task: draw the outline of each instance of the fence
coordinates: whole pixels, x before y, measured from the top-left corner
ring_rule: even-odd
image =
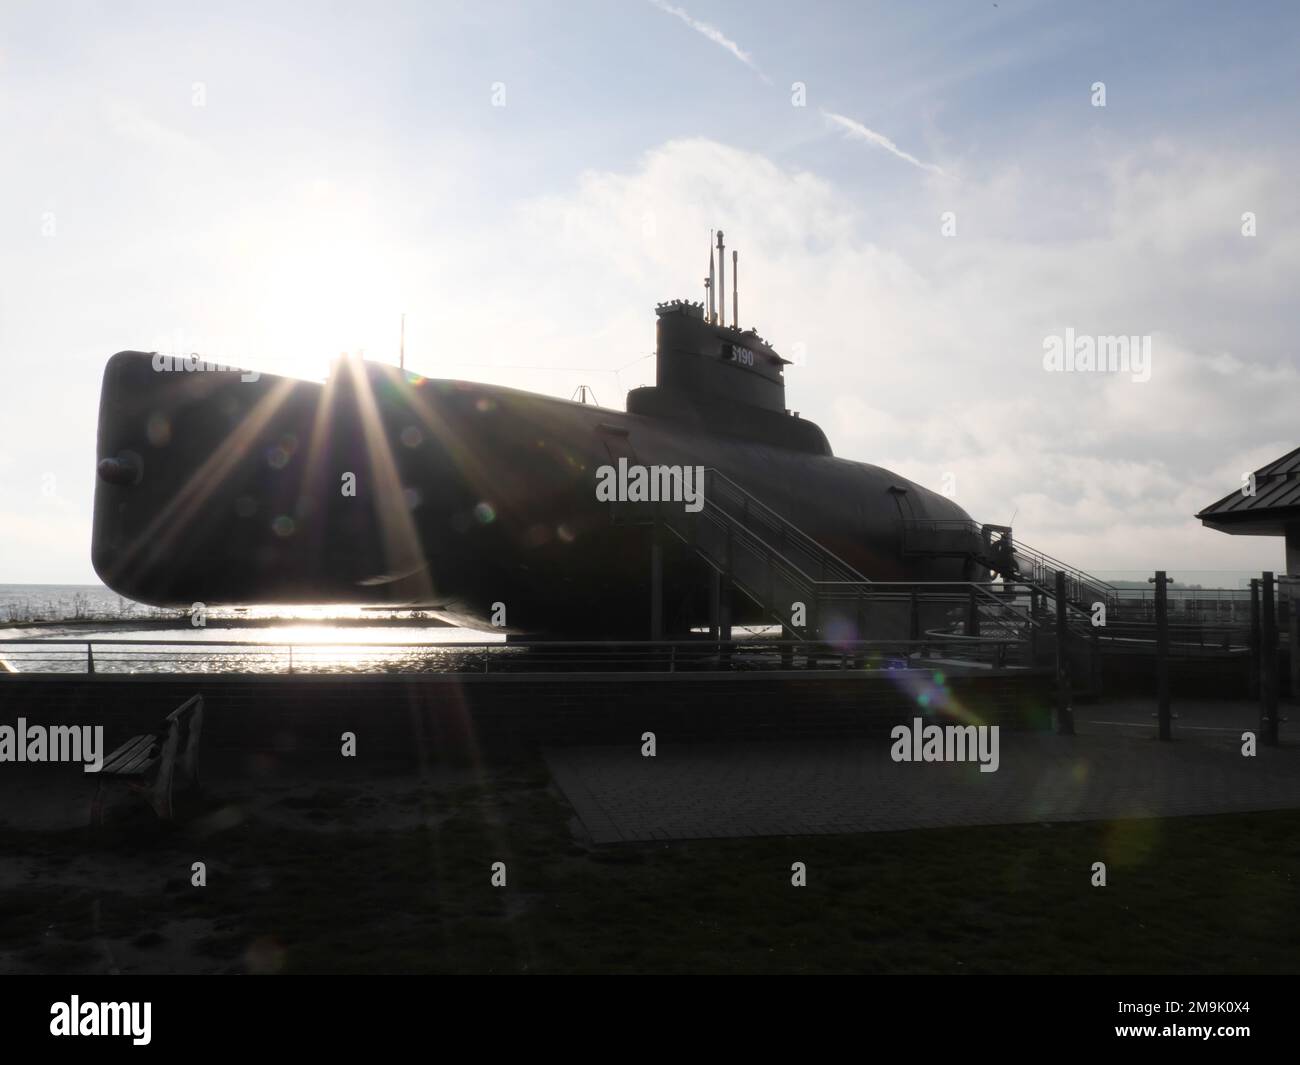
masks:
[[[341,643],[279,644],[246,641],[17,639],[0,641],[0,661],[7,661],[13,673],[175,674],[182,673],[248,674],[357,673],[522,674],[544,672],[685,672],[715,669],[754,670],[806,669],[897,669],[922,660],[943,659],[985,668],[1021,664],[1023,639],[998,633],[983,637],[938,633],[917,639],[852,641],[813,645],[802,641],[754,638],[723,642],[711,640],[602,642],[598,641],[485,643],[444,645],[403,643]]]

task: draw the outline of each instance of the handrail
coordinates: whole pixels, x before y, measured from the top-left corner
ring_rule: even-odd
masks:
[[[846,579],[869,584],[868,579],[833,552],[730,478],[713,467],[706,467],[705,476],[741,498],[745,507],[745,517],[757,516],[766,518],[768,524],[781,530],[784,538],[792,539],[810,555],[822,560],[824,569],[827,562]],[[711,493],[706,489],[704,496],[706,502],[718,500],[718,492]]]
[[[682,542],[696,549],[714,569],[729,571],[733,583],[781,627],[797,636],[776,605],[776,584],[818,609],[829,603],[889,601],[892,583],[907,585],[909,597],[928,582],[949,595],[977,587],[987,610],[990,604],[1000,613],[999,622],[1017,628],[1034,628],[1035,622],[1026,614],[981,586],[982,582],[962,581],[911,582],[873,582],[800,528],[715,467],[705,467],[704,507],[694,513],[655,503],[655,519]],[[929,519],[929,523],[975,531],[981,529],[975,522]],[[742,552],[747,564],[758,563],[759,572],[738,572],[736,552]],[[726,535],[725,543],[707,543],[701,527]]]
[[[1031,562],[1036,571],[1041,571],[1045,577],[1046,571],[1065,573],[1072,582],[1081,589],[1087,588],[1100,593],[1101,599],[1109,604],[1115,602],[1119,590],[1106,582],[1013,537],[1010,542],[1013,553]],[[903,521],[904,537],[909,531],[922,530],[947,531],[965,531],[982,536],[984,527],[970,519],[946,519],[910,518]],[[1046,580],[1035,581],[1050,593],[1052,589]]]
[[[726,640],[702,637],[688,640],[566,641],[536,641],[444,644],[327,642],[306,644],[231,642],[196,640],[90,640],[22,638],[0,641],[7,644],[26,644],[37,650],[50,644],[65,649],[111,645],[122,651],[133,645],[142,650],[134,655],[99,653],[94,677],[124,665],[127,672],[163,676],[200,672],[215,675],[289,675],[284,666],[283,652],[297,650],[293,675],[308,673],[343,675],[534,673],[624,671],[666,673],[715,669],[766,670],[784,668],[790,653],[809,654],[809,665],[824,666],[823,659],[863,657],[875,651],[877,659],[941,649],[946,641],[936,638],[835,641],[833,647],[805,640],[756,637]],[[364,652],[382,652],[402,649],[454,653],[434,666],[410,661],[395,663],[362,657]],[[988,648],[996,662],[1005,661],[1007,649],[1023,641],[992,635],[979,639],[980,647]],[[85,668],[51,670],[44,668],[14,677],[71,673],[91,675]],[[77,666],[80,657],[55,659],[46,655],[37,661]],[[320,653],[350,651],[341,661],[320,660]],[[261,649],[262,657],[231,652],[233,647]],[[177,648],[210,652],[193,658],[179,653]],[[965,645],[953,638],[953,649]]]
[[[702,513],[717,526],[730,533],[744,545],[756,550],[761,549],[760,553],[783,564],[791,574],[810,586],[816,583],[814,578],[805,573],[797,564],[787,558],[751,530],[725,511],[717,511],[726,521],[719,521],[706,509]],[[698,539],[685,530],[678,528],[671,519],[664,520],[664,525],[685,543],[690,544]]]
[[[818,580],[807,573],[796,563],[761,537],[755,531],[732,514],[715,505],[711,508],[706,492],[706,507],[693,517],[703,515],[732,536],[733,545],[738,542],[759,554],[770,564],[779,563],[796,584],[801,584],[811,592],[815,591]],[[690,531],[677,528],[674,518],[677,512],[671,509],[666,520],[662,510],[659,516],[666,526],[685,543],[693,543],[699,538],[691,536]],[[863,577],[850,582],[857,586],[871,583]],[[817,544],[800,531],[799,535]],[[832,553],[825,551],[826,556],[836,559]],[[791,529],[798,529],[787,522]]]
[[[1118,590],[1107,582],[1043,552],[1021,541],[1012,539],[1012,550],[1015,555],[1026,557],[1044,570],[1063,573],[1078,586],[1092,589],[1101,593],[1102,600],[1110,604],[1116,600]]]
[[[1018,617],[1030,628],[1036,627],[1038,623],[1031,615],[1018,609],[1014,605],[1002,601],[987,588],[972,581],[971,587],[976,593],[984,595],[1002,610],[1007,611]]]

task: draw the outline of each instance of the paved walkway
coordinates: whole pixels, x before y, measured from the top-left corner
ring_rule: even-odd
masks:
[[[999,771],[981,774],[974,764],[894,763],[887,740],[717,744],[676,749],[661,736],[656,758],[642,758],[638,741],[619,747],[548,748],[544,754],[554,777],[594,842],[867,832],[931,827],[1109,819],[1300,808],[1300,747],[1262,748],[1254,759],[1241,756],[1239,744],[1223,737],[1179,740],[1164,744],[1130,735],[1059,736],[1003,733]]]
[[[1229,736],[1239,737],[1245,730],[1260,732],[1260,707],[1258,701],[1190,699],[1180,697],[1171,699],[1172,729],[1176,738],[1199,740],[1225,739]],[[1157,729],[1156,702],[1153,697],[1113,697],[1097,703],[1080,703],[1074,707],[1077,730],[1084,733],[1134,736],[1155,735]],[[1300,719],[1300,709],[1284,701],[1279,708],[1282,736],[1293,740],[1300,736],[1292,723]]]

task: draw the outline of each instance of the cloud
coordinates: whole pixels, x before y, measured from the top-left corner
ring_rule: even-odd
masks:
[[[844,129],[852,136],[882,148],[899,158],[925,171],[944,177],[949,176],[937,165],[922,162],[914,156],[902,150],[889,138],[848,117],[822,109],[822,113],[828,120]]]
[[[687,11],[660,0],[648,0],[653,6],[680,19],[693,29],[708,39],[726,50],[756,73],[766,84],[771,84],[771,80],[759,67],[751,55],[742,49],[737,43],[726,36],[718,29],[710,24],[694,19]]]
[[[161,153],[179,153],[184,156],[198,158],[204,157],[210,154],[202,143],[184,134],[169,128],[147,115],[137,107],[126,101],[117,99],[108,99],[102,107],[106,122],[113,133],[141,147]]]
[[[955,473],[958,502],[978,521],[1014,522],[1024,540],[1084,568],[1139,570],[1162,565],[1189,581],[1197,568],[1262,569],[1277,562],[1274,540],[1230,538],[1201,528],[1192,513],[1236,487],[1240,474],[1296,445],[1292,343],[1300,316],[1280,279],[1300,274],[1300,209],[1285,193],[1292,160],[1177,147],[1158,155],[1126,157],[1099,144],[1096,165],[1058,166],[1050,150],[952,182],[914,182],[886,209],[816,172],[709,139],[664,142],[623,167],[586,171],[559,192],[504,205],[467,243],[439,247],[436,228],[412,231],[409,216],[382,206],[416,197],[416,183],[367,190],[355,182],[293,184],[277,199],[218,198],[187,231],[186,258],[153,265],[157,241],[124,242],[114,230],[71,250],[34,243],[30,252],[62,270],[56,291],[84,292],[83,309],[49,339],[44,323],[58,316],[13,272],[9,299],[17,305],[27,291],[37,312],[18,320],[33,413],[14,410],[15,440],[47,441],[48,396],[65,390],[75,364],[77,426],[53,438],[59,452],[40,460],[84,507],[64,516],[50,566],[73,566],[89,541],[88,511],[97,373],[107,353],[182,326],[189,335],[248,336],[251,347],[284,356],[293,371],[367,338],[373,358],[396,358],[398,314],[407,311],[407,366],[428,376],[486,381],[567,398],[586,383],[606,406],[621,407],[627,389],[654,381],[654,303],[676,297],[701,298],[708,230],[721,226],[740,255],[740,314],[788,357],[805,354],[786,374],[788,406],[824,426],[839,456],[883,466],[932,487]],[[1042,369],[1043,337],[1069,326],[1079,333],[1153,335],[1153,374],[1145,385],[1106,375],[1048,374]],[[20,450],[0,473],[0,497],[15,501],[0,519],[4,556],[20,558],[41,549],[38,534],[55,514],[18,475],[34,460]],[[1258,238],[1241,238],[1238,217],[1247,206],[1269,222]],[[940,215],[951,209],[958,218],[957,236],[940,236]],[[1176,242],[1152,218],[1184,226]],[[130,280],[96,294],[113,271]]]
[[[1005,522],[1017,511],[1017,532],[1034,545],[1086,568],[1122,570],[1178,566],[1190,581],[1196,568],[1238,569],[1276,559],[1273,541],[1245,543],[1202,528],[1191,515],[1237,485],[1239,473],[1296,445],[1291,401],[1298,377],[1284,350],[1261,345],[1264,328],[1283,337],[1300,322],[1284,296],[1246,313],[1205,271],[1205,261],[1151,228],[1149,212],[1212,228],[1199,214],[1245,198],[1274,216],[1280,244],[1297,211],[1281,193],[1284,162],[1207,157],[1194,147],[1122,167],[1103,149],[1101,164],[1049,181],[1033,168],[1013,181],[1002,171],[916,189],[904,217],[872,215],[872,206],[815,173],[699,137],[665,143],[628,170],[587,172],[570,192],[525,204],[507,222],[523,252],[498,284],[512,293],[508,333],[533,336],[538,360],[553,350],[555,365],[613,366],[652,348],[651,303],[672,297],[702,298],[703,232],[720,224],[740,254],[740,313],[786,355],[807,354],[786,372],[788,405],[824,426],[838,455],[883,466],[933,487],[954,472],[958,500],[977,520]],[[1069,325],[1080,333],[1152,335],[1152,377],[1141,385],[1126,375],[1045,373],[1043,338]],[[1300,271],[1300,248],[1262,247],[1238,237],[1218,252],[1238,274],[1232,292],[1270,291],[1269,270]],[[1061,199],[1085,202],[1069,182],[1087,190],[1085,220],[1062,229],[1056,213]],[[940,213],[956,206],[959,237],[940,237]],[[570,306],[573,292],[582,292],[582,329],[555,309]],[[1016,191],[1016,225],[1006,227],[1008,188]],[[616,389],[612,380],[597,392],[607,405]],[[653,363],[644,362],[644,379],[619,384],[652,383]]]

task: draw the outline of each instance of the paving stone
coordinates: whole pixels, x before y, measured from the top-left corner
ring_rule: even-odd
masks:
[[[1300,808],[1300,747],[1260,748],[1255,758],[1242,757],[1238,742],[1191,740],[1162,743],[1115,733],[1071,736],[1003,733],[998,771],[980,774],[974,764],[894,763],[887,740],[726,743],[677,748],[661,740],[657,757],[644,759],[636,746],[548,748],[544,753],[554,778],[595,843],[668,839],[865,832],[930,827],[1090,820]]]

